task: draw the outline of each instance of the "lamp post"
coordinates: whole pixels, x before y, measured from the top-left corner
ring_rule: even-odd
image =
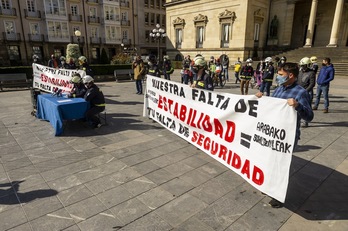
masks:
[[[155,40],[157,40],[157,56],[160,62],[162,59],[160,57],[160,44],[161,38],[167,37],[166,36],[166,34],[164,29],[160,27],[160,24],[157,24],[155,30],[154,28],[150,34],[149,33],[150,37],[151,37]]]
[[[81,32],[79,30],[75,30],[75,32],[74,33],[77,38],[79,50],[81,54],[80,44],[80,42]]]

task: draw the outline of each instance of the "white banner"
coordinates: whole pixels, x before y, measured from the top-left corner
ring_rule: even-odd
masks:
[[[197,147],[213,158],[226,166],[238,174],[257,189],[282,202],[285,201],[296,128],[296,111],[288,105],[286,100],[269,97],[258,98],[253,95],[247,96],[207,91],[188,87],[190,86],[147,75],[146,92],[144,98],[144,115],[156,121],[166,128]]]
[[[57,90],[61,89],[63,93],[66,92],[70,92],[73,86],[74,85],[70,83],[70,81],[72,77],[76,72],[80,73],[81,77],[85,76],[85,71],[81,70],[58,69],[33,63],[32,65],[33,71],[33,87],[41,90],[44,91],[52,93],[56,91]]]

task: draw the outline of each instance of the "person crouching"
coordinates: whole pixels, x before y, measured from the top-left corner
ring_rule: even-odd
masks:
[[[86,117],[87,121],[91,123],[92,127],[97,128],[101,127],[101,122],[97,115],[101,112],[105,110],[105,99],[102,91],[94,84],[94,80],[91,76],[87,75],[83,77],[83,82],[87,89],[85,96],[84,94],[84,99],[88,102],[90,103],[90,108],[88,109],[86,113]]]

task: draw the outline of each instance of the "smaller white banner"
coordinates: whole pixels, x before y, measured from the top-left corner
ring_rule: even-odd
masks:
[[[58,69],[34,63],[32,64],[33,72],[33,88],[39,89],[43,91],[52,93],[58,90],[62,90],[62,92],[70,92],[73,87],[73,85],[70,81],[72,77],[75,73],[80,73],[81,77],[85,76],[85,71],[81,70]]]

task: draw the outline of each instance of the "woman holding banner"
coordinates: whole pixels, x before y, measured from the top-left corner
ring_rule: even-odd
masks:
[[[193,82],[194,83],[190,86],[194,88],[199,88],[213,91],[214,89],[213,80],[211,76],[205,71],[207,67],[207,63],[201,55],[197,55],[194,60],[194,65],[192,69],[195,74],[196,74],[197,78],[197,80]]]

